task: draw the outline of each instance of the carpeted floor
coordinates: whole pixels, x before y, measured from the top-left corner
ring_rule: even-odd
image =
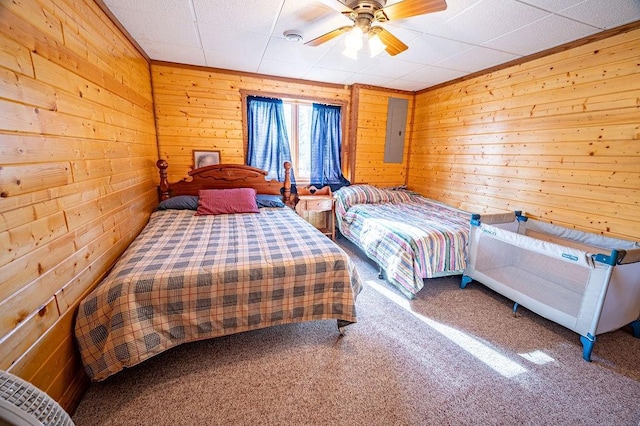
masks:
[[[351,254],[366,285],[357,302],[359,322],[348,327],[345,337],[340,338],[334,320],[281,326],[182,345],[99,383],[93,383],[72,418],[77,425],[389,425],[516,425],[640,425],[640,343],[626,329],[598,336],[591,364],[582,360],[578,335],[521,308],[514,318],[510,301],[475,282],[460,290],[460,276],[429,280],[417,299],[409,302],[377,278],[376,267],[344,238],[338,242]]]

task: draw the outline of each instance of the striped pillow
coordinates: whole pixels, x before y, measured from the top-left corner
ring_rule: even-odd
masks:
[[[344,215],[349,208],[357,204],[367,204],[384,203],[389,202],[391,198],[389,193],[372,185],[364,184],[357,184],[344,187],[335,192],[334,195],[336,199],[336,210],[339,215]]]

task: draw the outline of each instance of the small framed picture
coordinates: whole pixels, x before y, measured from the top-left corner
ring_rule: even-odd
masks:
[[[199,168],[211,165],[215,165],[220,164],[220,151],[197,150],[193,150],[193,154],[194,168]]]

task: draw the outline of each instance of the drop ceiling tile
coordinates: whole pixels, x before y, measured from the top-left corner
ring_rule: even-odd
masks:
[[[197,30],[194,21],[182,21],[170,16],[161,14],[152,14],[124,9],[117,8],[113,8],[112,11],[118,19],[133,37],[143,46],[145,40],[184,46],[188,46],[196,48],[200,47]]]
[[[308,80],[326,82],[330,82],[338,84],[342,84],[348,79],[354,75],[354,73],[340,70],[330,69],[318,67],[313,67],[309,72],[305,74],[303,78]]]
[[[268,38],[259,35],[251,32],[243,32],[239,30],[223,29],[219,27],[213,27],[204,25],[200,25],[200,34],[202,45],[205,51],[215,51],[229,56],[246,57],[251,57],[255,58],[259,61],[262,57],[267,46]]]
[[[306,46],[301,42],[294,43],[278,37],[272,36],[270,39],[264,55],[265,59],[287,63],[303,64],[304,63],[311,65],[315,63],[330,50],[331,44],[324,44],[316,47]]]
[[[585,0],[515,0],[523,3],[528,4],[551,12],[555,12],[583,2]]]
[[[474,47],[470,49],[442,60],[434,64],[440,67],[471,73],[486,69],[499,64],[505,63],[520,57],[521,56],[509,53],[482,47]]]
[[[115,8],[133,11],[143,12],[148,15],[152,15],[159,14],[172,17],[178,20],[188,20],[195,21],[190,4],[190,0],[138,0],[134,1],[128,0],[105,0],[105,4],[112,10]]]
[[[394,79],[391,78],[371,75],[361,73],[355,74],[343,81],[344,84],[350,85],[358,83],[359,84],[364,84],[382,87],[386,87],[386,83],[387,84]]]
[[[557,46],[573,40],[579,39],[596,32],[601,31],[598,28],[580,23],[579,22],[556,15],[550,15],[542,19],[526,26],[520,28],[510,33],[485,43],[484,46],[495,49],[520,55],[527,55],[544,50],[548,46]]]
[[[152,59],[178,63],[205,66],[207,65],[205,59],[202,49],[183,46],[179,46],[171,44],[146,41],[144,47],[143,47],[148,56]]]
[[[431,66],[426,66],[418,70],[403,77],[402,80],[421,83],[423,88],[425,88],[446,81],[452,80],[461,77],[466,74],[465,72]]]
[[[388,83],[385,87],[392,89],[402,90],[409,91],[417,91],[427,87],[422,83],[415,82],[403,80],[397,79],[399,80],[394,80]]]
[[[433,28],[427,32],[442,37],[478,45],[513,31],[520,27],[529,24],[546,16],[550,13],[513,0],[484,0],[465,10],[444,23]]]
[[[640,0],[587,0],[579,4],[559,11],[558,14],[580,21],[586,24],[595,26],[602,29],[606,29],[611,28],[635,21],[640,19]]]
[[[374,63],[362,71],[362,74],[365,74],[375,76],[384,77],[388,79],[398,79],[405,75],[418,70],[424,66],[422,64],[406,61],[404,61],[389,57],[381,57]]]
[[[408,43],[409,49],[398,55],[398,59],[409,61],[425,65],[429,65],[462,51],[470,49],[474,45],[457,41],[447,39],[428,34],[424,34]]]
[[[260,59],[261,58],[249,55],[229,55],[228,52],[211,50],[206,50],[204,51],[207,66],[216,68],[257,73],[260,65]]]
[[[237,29],[242,31],[265,35],[270,35],[272,31],[284,0],[242,0],[241,4],[237,1],[211,0],[192,0],[197,20],[201,24],[216,26],[232,26]]]
[[[311,66],[305,64],[285,63],[278,61],[265,60],[263,59],[260,64],[258,69],[258,73],[268,75],[293,78],[299,78],[307,73],[311,70]]]

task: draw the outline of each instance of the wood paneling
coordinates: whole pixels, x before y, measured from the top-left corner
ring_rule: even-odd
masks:
[[[344,134],[348,134],[350,111],[350,91],[348,87],[240,73],[197,67],[180,66],[162,63],[152,63],[152,75],[157,123],[158,142],[161,158],[167,159],[170,165],[168,172],[169,181],[176,181],[185,177],[193,164],[192,150],[197,149],[220,150],[222,163],[244,164],[244,149],[242,92],[276,94],[285,97],[322,100],[347,105],[342,114],[347,126]]]
[[[409,149],[412,135],[413,93],[395,91],[356,85],[353,90],[354,108],[357,112],[354,118],[356,122],[354,127],[355,141],[353,156],[354,160],[351,178],[354,183],[368,183],[383,187],[406,184]],[[384,156],[386,132],[388,99],[391,97],[409,99],[403,160],[403,163],[384,163]]]
[[[475,212],[522,209],[531,216],[565,226],[626,239],[640,240],[640,50],[640,29],[636,29],[528,62],[417,94],[408,182],[410,187],[426,195]]]
[[[115,260],[143,227],[157,201],[157,147],[149,64],[92,0],[32,0],[0,2],[0,368],[17,374],[47,392],[72,412],[87,383],[73,338],[73,321],[79,301],[107,272]]]

